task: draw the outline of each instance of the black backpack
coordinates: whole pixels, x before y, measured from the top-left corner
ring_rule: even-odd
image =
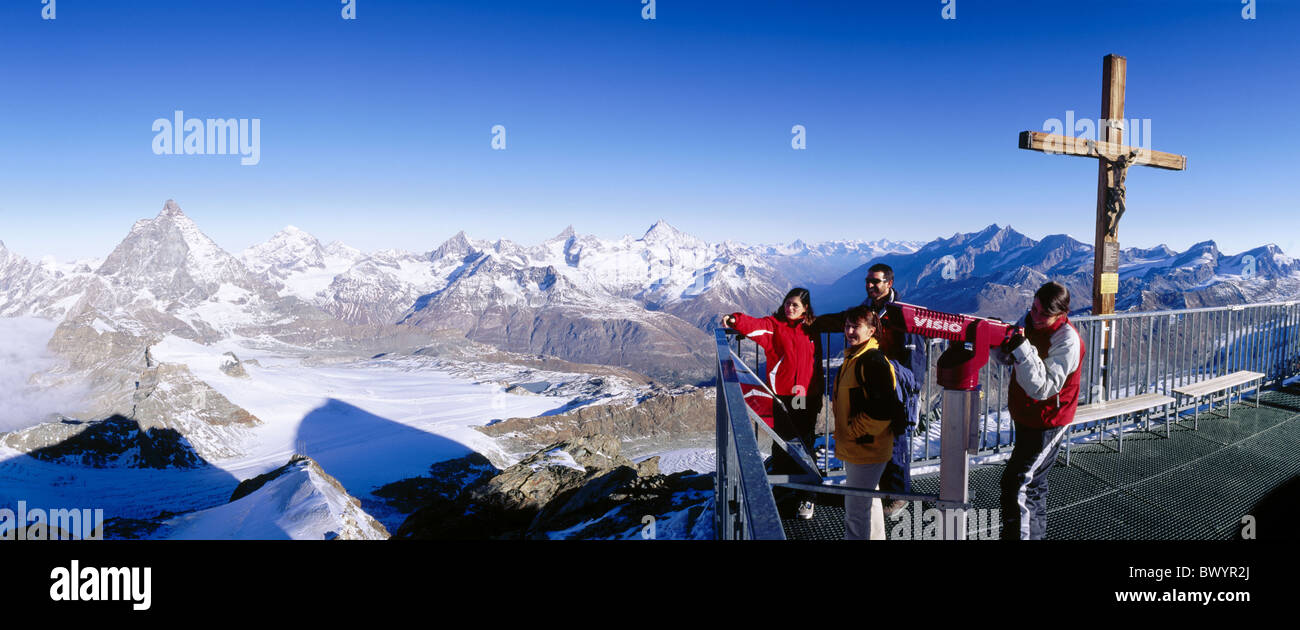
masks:
[[[875,420],[889,420],[891,432],[896,436],[903,435],[908,427],[907,398],[915,394],[917,389],[910,370],[891,360],[880,349],[872,349],[864,353],[855,364],[856,377],[860,386],[849,390],[850,413],[856,415],[864,413]]]

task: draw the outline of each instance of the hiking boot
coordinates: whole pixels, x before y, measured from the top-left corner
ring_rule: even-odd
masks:
[[[803,501],[799,506],[796,513],[797,517],[803,520],[811,520],[814,516],[815,504],[810,501]]]
[[[892,517],[908,504],[907,502],[902,500],[895,500],[887,502],[883,509],[884,516],[888,517]]]

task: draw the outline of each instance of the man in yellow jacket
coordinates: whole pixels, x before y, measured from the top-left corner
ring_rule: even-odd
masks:
[[[848,487],[875,489],[893,452],[893,435],[890,418],[904,412],[895,394],[897,382],[893,367],[880,349],[874,334],[879,327],[879,319],[876,313],[865,307],[857,307],[844,313],[845,359],[836,378],[833,401],[836,457],[845,463]],[[845,499],[845,540],[884,539],[883,515],[879,500],[849,495]]]

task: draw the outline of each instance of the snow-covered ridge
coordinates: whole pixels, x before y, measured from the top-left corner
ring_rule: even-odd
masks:
[[[408,309],[419,311],[419,299],[452,289],[458,284],[486,296],[476,307],[521,305],[566,304],[598,312],[612,310],[662,309],[715,292],[725,296],[724,302],[740,294],[754,294],[767,300],[790,285],[832,281],[845,270],[886,252],[913,252],[919,244],[887,241],[836,241],[811,245],[799,241],[786,245],[749,245],[733,242],[711,243],[682,232],[660,219],[641,236],[607,239],[578,234],[570,227],[535,246],[526,247],[505,239],[481,240],[458,233],[426,254],[386,249],[355,258],[343,271],[348,259],[340,255],[331,263],[316,239],[296,228],[287,229],[268,241],[244,251],[243,259],[250,269],[272,275],[285,287],[282,291],[314,302],[352,322],[394,321]]]
[[[259,486],[227,504],[178,516],[162,524],[161,537],[173,539],[221,540],[380,540],[388,538],[389,534],[385,527],[362,509],[359,502],[334,478],[309,457],[295,455],[286,465],[255,480]]]

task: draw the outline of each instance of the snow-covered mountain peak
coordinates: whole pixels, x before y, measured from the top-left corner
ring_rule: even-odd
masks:
[[[163,231],[173,231],[179,235],[188,249],[190,254],[198,263],[218,263],[231,256],[202,232],[194,221],[183,212],[178,204],[174,200],[168,199],[163,209],[152,223]]]
[[[179,205],[172,199],[167,199],[159,216],[185,216]]]
[[[105,260],[96,273],[101,276],[112,278],[113,285],[130,289],[147,288],[159,299],[174,299],[186,296],[196,299],[204,299],[216,292],[223,283],[256,290],[258,284],[244,265],[207,237],[173,200],[169,200],[155,219],[138,221],[128,235]]]
[[[448,239],[432,252],[430,256],[431,260],[438,260],[450,256],[458,258],[462,258],[474,250],[474,245],[464,231],[459,231]]]
[[[351,260],[358,261],[365,257],[362,251],[347,245],[341,241],[334,241],[325,246],[325,252],[327,256],[331,257],[351,259]]]
[[[647,230],[640,240],[648,243],[681,244],[687,246],[697,247],[706,245],[702,240],[680,231],[661,218]]]
[[[321,243],[312,235],[294,226],[287,226],[267,241],[247,249],[240,255],[244,262],[251,270],[260,273],[271,269],[284,270],[324,266],[325,253]]]
[[[573,225],[569,225],[557,235],[548,240],[548,242],[564,242],[576,235]]]

